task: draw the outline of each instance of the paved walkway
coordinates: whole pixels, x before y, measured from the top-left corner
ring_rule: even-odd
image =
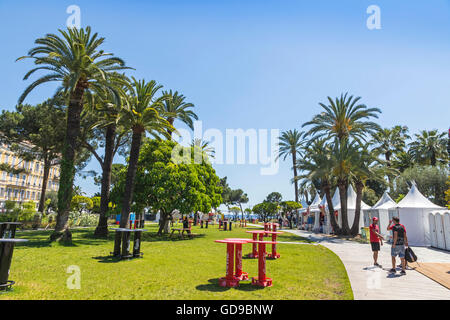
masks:
[[[390,244],[383,245],[379,254],[379,262],[383,267],[382,269],[373,266],[373,260],[370,245],[347,240],[338,239],[324,235],[315,234],[308,231],[283,229],[282,231],[292,233],[317,242],[331,250],[341,259],[347,271],[354,295],[355,300],[428,300],[434,299],[443,300],[450,300],[450,290],[420,273],[413,270],[407,270],[406,276],[400,276],[399,271],[395,275],[388,272],[391,267]],[[450,262],[450,252],[421,247],[412,247],[418,258],[418,262]]]

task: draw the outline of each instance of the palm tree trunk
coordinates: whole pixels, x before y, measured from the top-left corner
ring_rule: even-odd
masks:
[[[296,180],[295,179],[297,176],[296,158],[296,153],[293,153],[292,156],[293,164],[294,178],[295,197],[295,202],[299,203],[298,202],[298,181]]]
[[[47,187],[50,169],[51,167],[51,162],[47,157],[44,159],[43,178],[40,200],[39,201],[38,212],[42,213],[44,212],[45,202],[45,198]]]
[[[356,192],[356,202],[355,215],[353,223],[351,230],[351,234],[352,236],[356,236],[358,234],[359,230],[359,224],[361,212],[361,208],[362,196],[364,186],[362,182],[361,181],[357,181],[355,182]]]
[[[324,187],[323,185],[323,190],[325,194],[327,201],[328,208],[330,220],[330,222],[335,234],[339,235],[343,232],[342,231],[337,222],[336,219],[333,206],[331,194],[331,188],[329,184],[325,183]]]
[[[338,182],[338,188],[339,188],[341,208],[340,207],[341,212],[342,222],[342,231],[343,235],[349,235],[350,231],[348,223],[347,206],[347,187],[346,182],[342,180]]]
[[[83,97],[85,88],[79,81],[75,89],[71,95],[67,110],[67,123],[61,164],[60,183],[58,193],[58,213],[56,219],[56,224],[54,232],[51,234],[50,239],[52,241],[59,239],[66,241],[71,241],[71,234],[68,225],[68,220],[70,209],[70,205],[72,197],[73,185],[75,173],[75,166],[76,156],[79,146],[78,139],[80,135],[81,119],[81,114],[83,107]]]
[[[135,178],[136,174],[139,155],[141,144],[142,139],[143,131],[138,129],[133,131],[132,142],[131,144],[130,155],[127,174],[124,194],[121,213],[120,227],[125,228],[128,222],[133,195]]]
[[[94,233],[94,237],[102,238],[106,238],[108,234],[107,222],[108,216],[107,217],[110,193],[111,179],[111,174],[112,166],[114,155],[114,147],[116,132],[116,124],[111,124],[106,127],[105,142],[105,151],[104,160],[102,164],[102,171],[101,192],[100,209],[99,222],[97,227]]]
[[[125,188],[122,202],[121,217],[119,227],[122,228],[126,228],[128,223],[133,195],[134,188],[134,184],[136,173],[143,132],[142,130],[137,130],[133,129],[132,141],[131,143],[130,154],[127,173],[126,180]],[[115,241],[120,243],[119,239],[121,236],[121,232],[115,232]]]

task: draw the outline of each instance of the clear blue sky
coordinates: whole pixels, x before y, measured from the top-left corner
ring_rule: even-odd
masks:
[[[195,110],[202,120],[204,128],[231,129],[237,128],[288,129],[298,128],[320,110],[317,103],[347,91],[363,98],[363,103],[383,109],[378,123],[387,127],[397,124],[407,125],[413,134],[422,129],[448,130],[450,122],[450,1],[437,0],[425,1],[334,1],[261,1],[52,1],[0,1],[0,16],[2,47],[0,51],[1,89],[0,108],[13,109],[19,96],[28,83],[21,79],[31,67],[31,61],[14,63],[16,58],[25,54],[33,45],[34,39],[64,27],[68,16],[65,9],[72,4],[80,6],[82,27],[89,25],[107,39],[105,49],[125,59],[136,71],[129,73],[139,78],[155,79],[169,89],[179,90],[196,106]],[[280,191],[286,199],[294,199],[290,161],[282,163],[278,174],[273,176],[260,176],[259,166],[243,165],[219,165],[215,167],[220,176],[227,176],[232,187],[241,188],[248,193],[251,205],[261,202],[270,191]],[[381,30],[368,30],[366,26],[366,7],[376,3],[381,9]],[[40,102],[53,94],[55,87],[46,84],[34,91],[27,100],[30,104]],[[78,178],[76,182],[90,195],[99,190],[90,179],[85,180]],[[101,171],[94,158],[86,169]]]

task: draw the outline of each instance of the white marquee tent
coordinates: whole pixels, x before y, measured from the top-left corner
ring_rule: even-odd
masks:
[[[396,203],[389,195],[386,191],[380,199],[372,208],[363,210],[364,214],[364,227],[368,227],[372,222],[373,217],[376,217],[380,220],[378,221],[379,225],[380,233],[384,236],[386,240],[390,233],[387,229],[389,222],[389,214],[388,210],[395,207]]]
[[[413,183],[411,188],[407,195],[393,208],[388,210],[389,212],[389,217],[398,216],[400,219],[400,223],[404,225],[406,229],[409,245],[416,246],[431,246],[431,239],[429,219],[429,213],[438,210],[444,210],[445,208],[438,206],[433,203],[420,193],[415,184]]]
[[[326,196],[325,195],[320,204],[324,209],[325,216],[323,229],[323,233],[328,234],[330,234],[332,230],[331,225],[329,214],[328,206],[326,198]],[[336,189],[331,200],[334,209],[340,202],[340,199],[339,190],[337,187]]]
[[[314,232],[318,232],[320,228],[320,212],[321,212],[319,207],[322,200],[320,197],[320,196],[316,191],[316,195],[313,201],[310,205],[309,208],[309,212],[310,214],[314,214],[314,223],[313,230]]]

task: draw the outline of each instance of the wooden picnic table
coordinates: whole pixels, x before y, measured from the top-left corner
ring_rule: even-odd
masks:
[[[172,236],[176,230],[180,236],[180,238],[184,239],[184,233],[189,231],[191,233],[188,233],[189,237],[192,238],[193,238],[193,235],[191,231],[191,228],[172,228],[171,231],[171,233],[169,237],[173,237]]]

